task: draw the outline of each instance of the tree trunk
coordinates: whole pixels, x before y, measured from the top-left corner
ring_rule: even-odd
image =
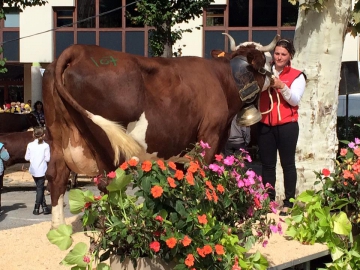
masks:
[[[321,171],[324,167],[333,170],[338,146],[338,142],[336,128],[337,120],[338,92],[340,77],[341,63],[345,32],[351,9],[351,0],[328,0],[323,12],[308,11],[307,13],[299,10],[299,14],[295,34],[294,42],[296,54],[291,66],[303,70],[307,77],[307,85],[299,107],[299,123],[300,129],[299,140],[297,145],[296,164],[298,174],[297,195],[307,189],[314,189],[315,174],[313,171]],[[282,200],[284,192],[282,172],[280,164],[277,164],[277,177],[278,181],[276,187],[277,193]],[[315,187],[319,189],[320,185]]]
[[[164,43],[164,50],[162,55],[160,56],[163,57],[173,57],[172,46],[171,29],[171,23],[170,21],[166,23],[164,23],[163,28],[165,32],[166,37],[166,41]]]

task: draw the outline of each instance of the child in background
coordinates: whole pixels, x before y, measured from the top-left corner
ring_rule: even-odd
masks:
[[[44,193],[45,175],[47,168],[47,164],[50,160],[50,148],[48,144],[44,140],[44,129],[41,127],[35,127],[33,133],[35,140],[27,145],[27,148],[25,156],[25,160],[30,161],[29,171],[33,178],[36,184],[36,197],[35,206],[33,212],[34,215],[39,215],[39,210],[41,204],[44,216],[51,213],[46,204]]]

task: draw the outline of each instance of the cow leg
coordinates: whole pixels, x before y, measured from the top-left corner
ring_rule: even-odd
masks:
[[[51,228],[57,228],[60,224],[65,224],[64,211],[64,197],[70,173],[70,171],[62,157],[62,152],[54,150],[54,154],[52,156],[52,160],[50,160],[47,172],[47,178],[49,182],[51,192],[52,216],[52,221]]]

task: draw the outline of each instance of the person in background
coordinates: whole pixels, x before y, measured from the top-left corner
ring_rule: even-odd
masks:
[[[296,189],[297,179],[297,174],[295,162],[295,152],[299,134],[298,115],[298,105],[304,92],[306,84],[306,77],[301,71],[291,67],[290,62],[296,52],[291,40],[281,39],[277,42],[274,52],[273,58],[274,64],[272,67],[273,76],[271,85],[267,91],[261,92],[259,102],[259,109],[262,114],[261,122],[258,125],[258,143],[260,158],[262,165],[262,177],[264,185],[269,184],[274,188],[269,190],[269,196],[271,201],[275,201],[276,196],[275,192],[276,174],[277,152],[279,152],[280,161],[283,171],[285,195],[283,202],[283,207],[279,215],[286,216],[294,204],[290,202],[290,198],[294,198]]]
[[[226,143],[224,150],[224,156],[237,155],[241,153],[240,149],[242,149],[246,151],[247,147],[247,146],[250,142],[250,127],[242,126],[237,125],[236,120],[237,117],[235,116],[232,121],[231,126],[229,137]]]
[[[25,113],[30,113],[31,111],[31,100],[28,100],[26,104],[24,105]]]
[[[5,102],[3,106],[4,111],[6,112],[10,112],[11,108],[11,104],[9,100],[5,100]]]
[[[44,194],[45,186],[44,188],[45,180],[45,175],[47,168],[47,164],[50,160],[50,148],[48,144],[44,140],[44,129],[41,127],[35,127],[33,133],[34,141],[29,143],[26,150],[25,156],[25,160],[30,161],[29,171],[33,178],[35,182],[36,186],[36,195],[35,206],[33,212],[34,215],[39,215],[40,204],[43,210],[43,214],[46,215],[51,213],[46,203]]]
[[[33,113],[35,116],[40,126],[44,127],[45,125],[45,119],[43,107],[43,103],[40,101],[36,101],[34,105],[34,109]]]
[[[0,193],[3,186],[3,180],[5,168],[4,165],[4,161],[5,161],[9,160],[10,156],[6,148],[5,148],[3,143],[0,143]]]

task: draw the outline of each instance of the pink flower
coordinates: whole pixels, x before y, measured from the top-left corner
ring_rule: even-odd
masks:
[[[345,156],[347,153],[347,149],[343,148],[342,148],[340,152],[341,157],[342,156]]]
[[[224,162],[224,164],[229,166],[233,165],[233,164],[235,160],[234,156],[227,156],[224,160],[223,164]]]
[[[83,260],[85,263],[89,263],[90,261],[90,260],[89,256],[86,256],[86,254],[83,258]]]
[[[278,226],[274,225],[270,225],[270,229],[273,233],[277,233],[278,231]]]
[[[268,242],[268,240],[265,240],[262,244],[263,247],[265,248],[267,246]]]
[[[283,233],[281,223],[278,223],[277,228],[278,226],[278,232],[281,236]]]
[[[355,147],[355,143],[354,142],[350,142],[348,145],[349,148],[354,149]]]
[[[164,221],[163,220],[163,218],[159,215],[155,217],[155,221],[156,220],[160,222]]]
[[[328,169],[324,168],[322,171],[322,174],[326,177],[330,176],[330,171]]]
[[[115,178],[116,177],[116,173],[113,171],[112,171],[108,173],[107,176],[108,177],[111,179]]]
[[[204,143],[201,139],[200,144],[201,148],[204,149],[210,149],[211,148],[208,143]]]
[[[93,178],[94,183],[97,185],[99,185],[99,184],[101,180],[100,180],[102,176],[103,175],[98,175],[98,176]]]
[[[252,159],[250,155],[246,155],[245,158],[247,160],[249,161],[247,162],[252,162]]]
[[[244,181],[240,179],[239,179],[237,183],[239,188],[246,186],[245,185]]]
[[[271,211],[276,214],[277,213],[277,209],[275,208],[279,205],[274,201],[271,201],[269,205],[270,205]]]
[[[151,242],[149,246],[151,247],[149,248],[155,252],[158,252],[160,249],[160,243],[157,241],[153,241],[155,242]]]
[[[102,196],[100,195],[96,196],[94,196],[94,199],[97,200],[101,200]]]
[[[359,138],[355,138],[355,144],[358,144],[356,145],[360,144],[360,139]]]

